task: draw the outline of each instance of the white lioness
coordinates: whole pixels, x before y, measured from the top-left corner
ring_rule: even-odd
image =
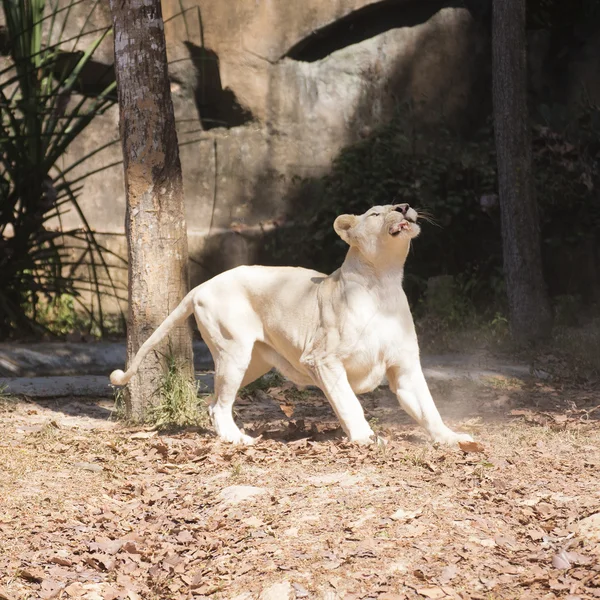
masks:
[[[404,410],[422,426],[436,443],[451,444],[472,439],[469,435],[454,432],[444,424],[434,403],[421,369],[417,337],[406,296],[402,288],[403,272],[412,239],[420,233],[416,211],[405,204],[374,207],[361,216],[342,215],[335,220],[334,229],[350,247],[342,267],[328,276],[310,269],[288,267],[241,266],[220,274],[192,290],[140,348],[126,373],[116,369],[109,378],[114,385],[125,385],[137,370],[142,360],[175,326],[194,313],[200,331],[213,357],[215,365],[215,399],[209,409],[217,435],[230,442],[251,444],[254,439],[240,431],[232,416],[232,408],[239,388],[252,382],[274,367],[299,386],[315,385],[322,389],[351,441],[367,443],[376,439],[356,395],[376,389],[385,376]]]

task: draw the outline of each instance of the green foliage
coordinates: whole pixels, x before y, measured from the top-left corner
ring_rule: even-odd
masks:
[[[239,390],[240,397],[250,397],[258,390],[266,392],[271,388],[280,387],[285,381],[283,377],[276,371],[271,371]]]
[[[600,106],[584,101],[576,118],[570,120],[560,107],[541,106],[540,112],[545,124],[535,129],[534,146],[536,188],[541,220],[543,243],[552,248],[570,249],[587,239],[597,240],[600,223],[600,203],[597,198],[600,187],[600,172],[598,160],[600,156]]]
[[[182,370],[173,355],[169,355],[167,359],[167,370],[161,381],[158,392],[159,402],[150,411],[148,421],[159,429],[165,429],[189,426],[206,427],[209,421],[208,414],[204,400],[198,397],[198,389],[196,383],[190,380],[182,374]]]
[[[400,112],[393,120],[366,139],[343,150],[334,163],[331,173],[325,176],[318,187],[313,185],[313,190],[321,190],[315,202],[317,209],[308,226],[313,235],[309,260],[328,273],[341,263],[347,247],[334,233],[331,224],[339,213],[362,213],[370,206],[395,202],[407,202],[433,219],[422,221],[423,233],[414,246],[410,269],[406,276],[405,287],[413,299],[423,296],[428,277],[441,274],[468,274],[472,280],[470,294],[475,297],[482,292],[488,277],[497,271],[501,251],[498,215],[483,212],[479,205],[480,195],[495,192],[496,180],[493,135],[489,126],[481,129],[472,139],[465,140],[444,128],[426,135],[416,134],[406,135],[406,116]]]
[[[297,243],[304,248],[305,263],[327,272],[334,270],[343,260],[347,247],[336,235],[331,226],[336,216],[342,213],[360,214],[373,205],[407,201],[426,217],[422,222],[422,235],[414,243],[408,272],[405,277],[405,289],[415,305],[424,297],[429,278],[440,274],[453,275],[461,306],[452,305],[451,320],[460,320],[473,309],[486,314],[488,319],[505,311],[502,250],[499,211],[497,206],[482,207],[482,197],[498,194],[493,130],[489,122],[468,139],[444,128],[422,134],[407,133],[407,117],[400,111],[394,119],[367,138],[344,149],[334,162],[331,172],[318,180],[302,181],[300,188],[310,189],[310,194],[297,193],[299,198],[313,197],[307,209],[295,208],[302,214],[311,213],[306,219],[308,224]],[[533,128],[534,183],[538,204],[543,243],[548,253],[559,247],[563,253],[588,239],[597,244],[600,227],[600,172],[598,160],[600,148],[600,109],[592,104],[582,104],[580,115],[565,126],[546,111],[546,122]]]
[[[553,298],[554,318],[555,324],[559,327],[567,327],[577,325],[582,312],[582,301],[580,297],[576,295],[566,294],[562,294]]]
[[[569,357],[569,376],[588,378],[594,374],[596,379],[600,373],[600,318],[594,318],[583,326],[570,326],[558,325],[553,334],[553,346],[564,356]]]
[[[442,323],[449,328],[453,328],[465,323],[473,313],[473,308],[465,289],[454,277],[447,275],[431,278],[428,282],[427,290],[425,296],[425,314],[430,318],[435,319]],[[467,279],[467,284],[471,281]]]
[[[61,295],[53,297],[49,302],[39,302],[35,305],[30,305],[31,318],[44,327],[51,333],[55,335],[65,335],[74,331],[84,331],[90,323],[84,318],[83,314],[77,311],[74,298],[66,293]],[[32,311],[36,310],[35,317]]]
[[[7,385],[0,385],[0,412],[14,412],[16,404],[16,400],[11,395],[7,393]]]
[[[126,420],[126,405],[125,388],[121,387],[117,387],[113,386],[114,411],[113,415],[118,421],[122,421]]]
[[[125,331],[125,321],[123,315],[105,315],[103,322],[103,332],[99,327],[97,321],[84,312],[78,309],[77,299],[70,294],[63,294],[52,297],[49,301],[44,298],[39,299],[35,304],[25,304],[25,314],[52,335],[64,337],[69,334],[89,335],[99,339],[103,335],[123,335]]]
[[[65,31],[77,0],[65,4],[55,0],[2,0],[10,55],[9,64],[0,73],[0,336],[35,330],[38,314],[35,308],[40,298],[44,298],[51,304],[65,294],[70,295],[100,328],[104,328],[103,301],[107,295],[119,296],[108,270],[106,259],[110,252],[99,243],[78,202],[84,176],[74,176],[74,170],[107,145],[77,159],[65,168],[63,158],[71,144],[91,122],[94,117],[110,108],[115,102],[115,82],[99,87],[92,96],[79,95],[82,72],[109,31],[87,32],[89,21],[98,3],[93,4],[77,35],[67,38]],[[80,226],[68,228],[63,225],[63,217],[68,210],[75,214]],[[75,52],[75,47],[92,32],[95,38],[84,51]],[[83,301],[82,294],[94,297],[93,301]]]
[[[600,17],[600,0],[569,0],[569,3],[562,0],[527,0],[527,13],[528,27],[546,29],[563,30],[584,26],[592,22],[597,22]]]

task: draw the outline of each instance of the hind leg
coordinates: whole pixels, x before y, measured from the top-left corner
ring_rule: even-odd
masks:
[[[204,305],[200,298],[196,298],[195,315],[199,330],[211,353],[215,364],[215,396],[209,407],[209,413],[217,434],[221,439],[234,443],[252,444],[254,439],[240,431],[233,418],[233,405],[240,387],[253,381],[270,370],[271,366],[261,355],[255,344],[256,337],[248,329],[248,318],[245,323],[239,310],[235,318],[226,321],[220,318],[217,310],[209,310],[210,303]],[[245,330],[245,335],[239,337],[239,332]]]
[[[239,388],[254,381],[269,371],[273,367],[260,354],[255,347],[247,350],[244,345],[240,344],[229,351],[222,352],[219,358],[215,358],[215,401],[208,407],[216,434],[222,439],[234,443],[253,444],[255,439],[242,433],[233,419],[233,407]]]
[[[224,360],[219,360],[215,373],[215,400],[209,408],[214,427],[220,437],[227,441],[235,443],[253,444],[255,440],[250,436],[243,434],[237,426],[233,418],[233,406],[239,388],[251,383],[271,370],[272,366],[262,355],[255,345],[251,353],[250,361],[244,372],[243,366],[247,361],[232,359],[233,355],[240,359],[243,355],[237,347],[235,354],[226,353]],[[240,381],[240,372],[242,376]]]
[[[250,363],[245,373],[240,387],[243,387],[255,381],[270,371],[275,366],[263,357],[259,349],[257,348],[258,344],[255,343]]]
[[[236,443],[251,444],[255,441],[250,436],[243,434],[234,421],[232,409],[239,389],[250,364],[251,351],[244,353],[238,347],[234,353],[225,352],[219,358],[215,358],[215,401],[208,407],[212,422],[218,436],[225,441]]]

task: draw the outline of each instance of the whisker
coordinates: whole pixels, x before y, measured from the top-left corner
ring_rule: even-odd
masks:
[[[432,212],[425,208],[419,208],[415,209],[418,215],[418,219],[423,220],[437,227],[442,227],[435,219]]]
[[[443,227],[439,224],[439,223],[432,219],[428,217],[418,217],[420,218],[424,221],[425,221],[436,227],[441,228]]]
[[[426,206],[422,206],[414,209],[421,213],[423,213],[429,216],[431,216],[433,215],[433,211],[427,207]]]

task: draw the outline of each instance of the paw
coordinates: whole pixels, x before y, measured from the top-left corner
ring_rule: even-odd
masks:
[[[474,441],[471,435],[464,433],[457,433],[449,429],[433,434],[432,435],[432,439],[434,443],[436,443],[447,446],[454,446],[461,442],[470,442]]]
[[[252,445],[256,443],[257,439],[243,433],[240,431],[235,432],[221,433],[218,437],[223,441],[237,445]]]
[[[215,427],[219,439],[225,442],[229,442],[231,444],[242,444],[245,446],[252,446],[257,440],[254,438],[247,435],[235,426],[223,427],[219,427]]]
[[[374,436],[369,436],[367,437],[355,438],[351,438],[348,440],[352,443],[359,445],[369,445],[374,443]]]
[[[368,434],[354,437],[354,435],[348,439],[353,443],[360,445],[365,445],[376,444],[379,446],[383,446],[387,445],[387,440],[375,434],[374,432],[370,431]]]
[[[257,441],[257,439],[245,434],[241,434],[240,438],[239,436],[239,441],[235,442],[238,444],[249,445],[247,446],[254,445]]]

